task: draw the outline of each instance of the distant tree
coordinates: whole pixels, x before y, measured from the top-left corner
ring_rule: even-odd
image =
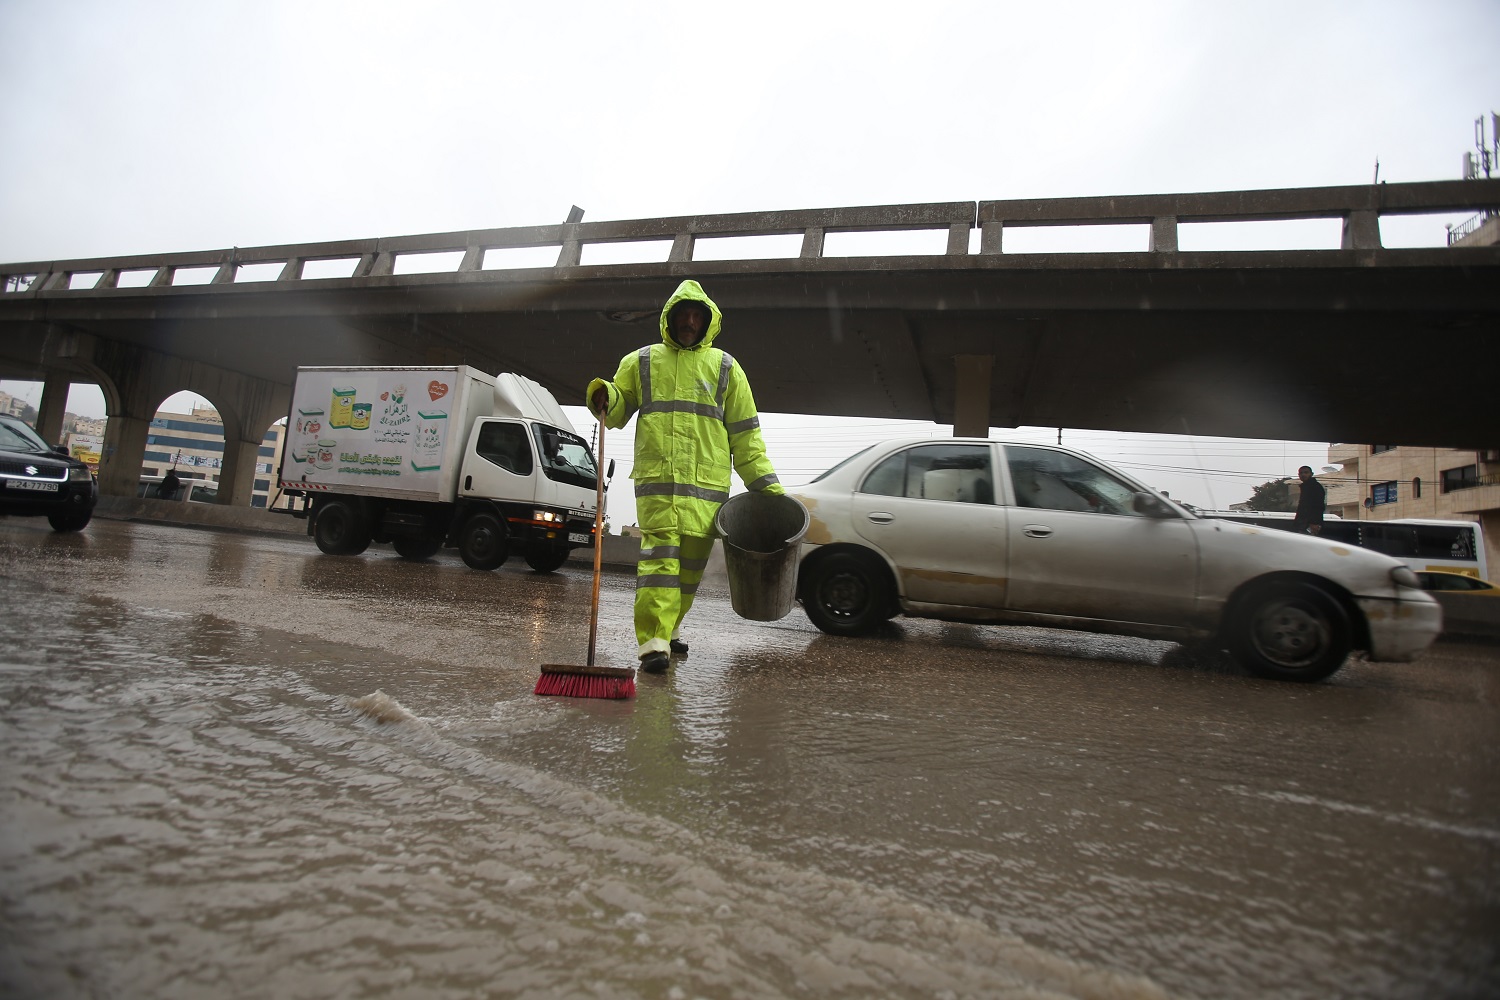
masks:
[[[1253,488],[1252,496],[1248,502],[1250,509],[1262,512],[1293,512],[1297,507],[1290,488],[1290,481],[1286,479],[1279,479],[1264,483]]]

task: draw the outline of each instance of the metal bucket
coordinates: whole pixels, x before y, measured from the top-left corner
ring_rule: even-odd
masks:
[[[801,541],[809,526],[809,513],[794,497],[756,492],[737,495],[721,506],[714,520],[715,531],[724,540],[725,560],[733,610],[742,618],[758,621],[776,621],[788,615],[795,601],[798,555]]]

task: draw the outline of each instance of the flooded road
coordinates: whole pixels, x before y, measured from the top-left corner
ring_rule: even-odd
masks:
[[[777,624],[740,621],[723,595],[705,594],[687,623],[691,654],[664,677],[643,676],[630,703],[535,698],[537,664],[584,660],[590,576],[575,567],[538,577],[516,559],[492,575],[472,572],[450,555],[411,565],[381,546],[353,559],[322,556],[308,541],[96,520],[82,535],[54,536],[42,522],[0,518],[0,995],[31,997],[780,997],[1480,997],[1500,994],[1500,646],[1441,644],[1414,665],[1351,663],[1324,685],[1255,681],[1222,662],[1195,664],[1169,643],[902,621],[872,640],[823,637],[798,610]],[[606,573],[600,628],[601,663],[631,662],[631,576]]]

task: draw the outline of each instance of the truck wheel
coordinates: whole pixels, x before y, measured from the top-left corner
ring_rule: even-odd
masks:
[[[425,538],[406,536],[400,536],[392,539],[392,546],[399,556],[407,560],[416,561],[426,560],[439,552],[443,544],[442,539]]]
[[[1306,583],[1285,583],[1262,586],[1240,603],[1228,632],[1230,652],[1248,671],[1265,678],[1309,682],[1323,680],[1340,668],[1352,646],[1349,618],[1339,602],[1319,587]]]
[[[362,511],[348,501],[333,500],[321,505],[316,514],[313,529],[314,539],[321,552],[334,555],[354,555],[364,552],[371,540],[371,532]]]
[[[499,518],[490,513],[480,513],[469,518],[464,524],[459,537],[459,552],[465,564],[474,569],[484,571],[494,570],[504,563],[508,555],[505,525]]]
[[[568,549],[564,547],[553,547],[551,548],[539,548],[528,551],[525,557],[527,564],[535,571],[539,573],[552,573],[567,561],[569,553]]]

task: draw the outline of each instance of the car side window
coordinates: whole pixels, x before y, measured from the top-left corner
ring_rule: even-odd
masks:
[[[916,446],[890,456],[875,467],[866,477],[859,491],[869,494],[966,503],[993,504],[995,495],[990,446],[971,444],[934,444]]]
[[[500,422],[487,422],[481,427],[475,450],[479,456],[517,475],[530,475],[533,470],[532,452],[526,430],[522,425]]]
[[[1007,445],[1006,450],[1007,462],[1017,506],[1030,508],[1134,516],[1134,489],[1097,466],[1069,454],[1045,448]]]

